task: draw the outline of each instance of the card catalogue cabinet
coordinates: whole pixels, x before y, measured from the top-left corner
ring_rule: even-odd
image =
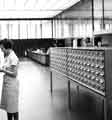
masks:
[[[112,93],[112,49],[110,48],[76,48],[78,49],[70,48],[51,48],[50,51],[50,66],[51,70],[54,70],[66,76],[71,79],[71,80],[76,82],[83,86],[84,86],[104,96],[106,96],[111,97]]]

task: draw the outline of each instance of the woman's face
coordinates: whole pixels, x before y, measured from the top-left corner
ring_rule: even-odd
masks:
[[[98,46],[101,47],[102,43],[100,42],[98,42]]]
[[[0,44],[0,48],[3,52],[3,46],[4,45]]]
[[[3,46],[2,49],[5,55],[7,56],[9,52],[9,49],[5,49]]]

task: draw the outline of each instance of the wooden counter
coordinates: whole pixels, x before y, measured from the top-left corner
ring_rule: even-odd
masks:
[[[27,56],[39,63],[44,65],[49,66],[49,55],[44,53],[38,53],[30,51],[29,51],[27,55],[29,55]]]

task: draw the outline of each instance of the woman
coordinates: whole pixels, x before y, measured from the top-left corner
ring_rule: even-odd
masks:
[[[3,45],[2,49],[4,53],[5,57],[4,64],[3,68],[0,71],[3,72],[4,72],[4,80],[3,84],[2,97],[1,103],[3,107],[7,112],[7,114],[8,120],[13,120],[14,117],[14,120],[18,120],[19,119],[18,116],[18,91],[19,93],[18,88],[18,86],[17,73],[19,60],[15,53],[12,49],[13,48],[13,44],[12,41],[5,39],[4,41],[3,39],[2,45]]]
[[[0,68],[2,68],[4,63],[4,54],[2,50],[2,40],[0,40]],[[3,78],[3,74],[4,73],[0,72],[0,108],[1,106],[1,100],[2,90]]]

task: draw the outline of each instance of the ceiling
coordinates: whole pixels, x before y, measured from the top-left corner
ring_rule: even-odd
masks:
[[[70,7],[80,1],[81,0],[0,0],[0,18],[49,18],[54,16],[58,14],[62,11]]]

